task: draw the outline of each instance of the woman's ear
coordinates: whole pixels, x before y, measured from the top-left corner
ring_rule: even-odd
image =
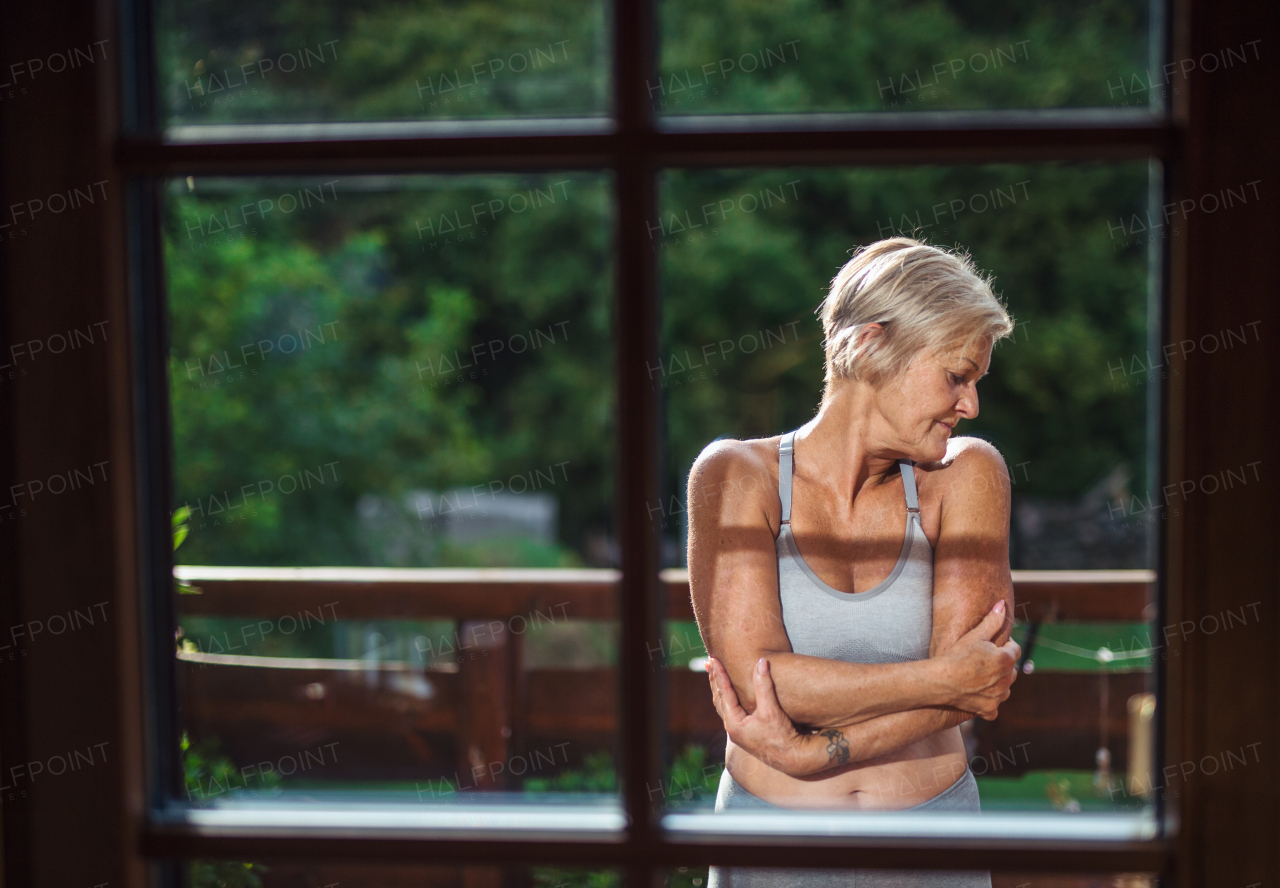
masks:
[[[856,346],[859,351],[886,333],[885,328],[879,323],[873,322],[864,325],[859,331],[857,337]]]

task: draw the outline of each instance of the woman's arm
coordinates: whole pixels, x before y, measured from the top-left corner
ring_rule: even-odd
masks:
[[[926,707],[905,712],[894,713],[841,729],[841,733],[850,750],[850,763],[867,762],[972,719],[976,715],[951,707]]]
[[[1005,689],[1000,685],[1006,668],[995,647],[987,644],[946,657],[892,664],[860,664],[794,654],[784,628],[778,591],[775,540],[781,517],[776,490],[776,450],[749,442],[724,441],[707,448],[695,463],[689,480],[689,568],[693,609],[707,651],[723,663],[747,711],[756,708],[751,671],[761,657],[769,657],[780,703],[795,721],[820,728],[852,725],[887,714],[929,706],[956,706],[972,712],[994,711]],[[981,614],[960,630],[961,635],[981,619]]]
[[[722,665],[712,659],[707,664],[714,703],[730,738],[754,757],[776,770],[797,778],[827,776],[827,771],[871,760],[974,717],[970,714],[950,707],[931,707],[886,715],[856,725],[831,727],[811,734],[800,733],[779,705],[768,660],[762,658],[753,672],[753,686],[758,704],[754,713],[748,714],[742,707]]]
[[[949,463],[936,479],[944,483],[941,499],[941,523],[934,559],[932,657],[944,656],[969,643],[966,628],[1003,605],[1005,614],[1013,613],[1014,600],[1008,555],[1011,487],[1005,462],[993,446],[979,438],[954,439]],[[963,706],[930,706],[890,714],[837,729],[850,750],[850,762],[869,761],[978,716],[988,720],[994,719],[995,711],[965,710]],[[1022,651],[1010,638],[1013,621],[1009,618],[989,638],[994,645],[1012,651],[1002,700],[1009,696],[1008,688],[1016,678],[1016,662]]]
[[[708,661],[713,700],[730,739],[758,760],[792,777],[802,778],[821,775],[833,768],[869,761],[973,718],[974,714],[950,707],[927,707],[880,716],[855,725],[833,726],[811,733],[800,733],[779,703],[768,660],[761,658],[753,675],[753,687],[758,706],[750,715],[742,707],[722,665],[713,659]],[[1015,662],[1020,650],[1015,642],[1009,640],[1004,647],[1011,661]],[[998,632],[1002,614],[993,610],[994,618],[983,623]]]
[[[1021,648],[1010,640],[1014,600],[1008,553],[1011,489],[1006,464],[995,447],[977,438],[957,438],[953,443],[954,457],[938,478],[943,482],[940,531],[934,559],[932,659],[961,645],[967,627],[1001,604],[1009,616],[990,640],[994,645],[1011,649],[1012,666],[1016,664]],[[840,729],[851,751],[851,763],[873,759],[957,725],[978,715],[990,721],[996,714],[971,712],[955,705],[926,707],[889,714]],[[1008,685],[1017,679],[1016,668],[1009,673]],[[1003,699],[1010,696],[1007,684]]]
[[[1016,663],[1021,648],[1009,639],[1013,598],[1008,562],[1009,483],[1004,461],[993,447],[976,439],[959,439],[954,456],[936,479],[943,481],[941,530],[935,552],[934,619],[930,658],[949,658],[973,643],[973,633],[992,640],[1006,656],[1001,701],[1009,696],[1008,688],[1016,678]],[[731,738],[748,752],[794,777],[811,776],[833,768],[873,759],[973,718],[974,711],[947,705],[930,705],[844,725],[828,725],[813,735],[800,734],[788,720],[789,710],[780,704],[768,661],[759,660],[752,681],[756,699],[768,698],[752,719],[739,704],[722,664],[710,663],[713,697]],[[975,618],[980,620],[977,630],[965,631]],[[995,718],[995,711],[977,713],[987,720]]]
[[[930,649],[931,658],[950,647],[998,601],[1004,601],[1009,618],[993,642],[999,646],[1009,640],[1013,626],[1014,596],[1009,561],[1009,542],[1011,485],[1004,459],[992,445],[977,438],[961,438],[952,440],[946,465],[927,480],[941,487],[940,530],[934,553],[933,608],[933,628]]]

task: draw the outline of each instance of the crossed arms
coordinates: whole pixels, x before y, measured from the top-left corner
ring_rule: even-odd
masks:
[[[975,717],[993,720],[1016,675],[1017,644],[1011,641],[1013,592],[1008,565],[1009,481],[1002,457],[983,441],[965,444],[945,467],[946,488],[963,494],[941,499],[941,528],[935,549],[933,630],[929,659],[891,664],[859,664],[794,654],[783,626],[774,543],[781,511],[769,484],[741,482],[748,475],[770,477],[764,454],[747,443],[727,443],[700,456],[690,477],[690,580],[695,616],[712,661],[709,668],[714,700],[733,741],[775,768],[796,777],[812,776],[833,767],[873,759]]]

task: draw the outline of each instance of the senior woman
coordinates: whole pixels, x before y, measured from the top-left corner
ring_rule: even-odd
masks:
[[[729,736],[715,810],[813,808],[977,812],[980,803],[958,725],[976,716],[992,720],[1016,676],[1017,644],[1011,640],[1013,592],[1008,561],[1010,487],[1005,462],[992,446],[978,439],[951,437],[957,422],[978,415],[977,381],[987,372],[993,346],[1014,329],[1008,314],[968,258],[903,237],[862,247],[837,275],[820,310],[825,334],[826,386],[816,417],[794,432],[767,439],[715,442],[700,455],[690,475],[689,567],[694,610],[708,653],[712,694]],[[711,888],[776,885],[990,886],[987,872],[777,871],[711,867]]]

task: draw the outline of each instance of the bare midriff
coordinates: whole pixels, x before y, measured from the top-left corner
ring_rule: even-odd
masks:
[[[944,792],[962,776],[967,766],[967,756],[959,728],[951,727],[878,758],[839,767],[808,778],[796,778],[769,767],[729,740],[726,751],[726,767],[735,781],[750,793],[765,801],[783,808],[841,808],[879,810],[898,810],[921,804]]]

